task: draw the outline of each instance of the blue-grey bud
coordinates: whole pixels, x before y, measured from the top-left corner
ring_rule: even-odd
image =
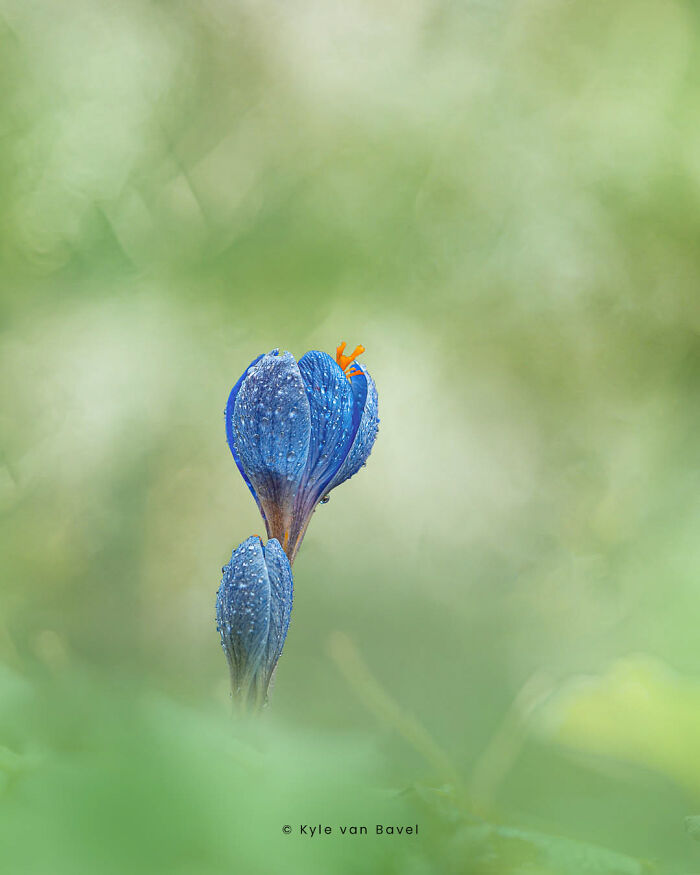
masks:
[[[230,670],[232,690],[235,699],[249,708],[258,709],[265,704],[270,681],[282,651],[290,621],[293,593],[293,580],[289,561],[277,539],[270,539],[264,547],[259,537],[253,535],[234,550],[230,562],[222,569],[223,575],[216,602],[216,621]]]

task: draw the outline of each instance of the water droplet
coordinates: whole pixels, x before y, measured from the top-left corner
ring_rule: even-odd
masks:
[[[294,450],[290,450],[287,454],[287,458],[286,456],[288,462],[292,462],[295,458],[296,454]]]
[[[321,498],[320,503],[321,504],[327,504],[330,500],[330,495],[326,494]]]

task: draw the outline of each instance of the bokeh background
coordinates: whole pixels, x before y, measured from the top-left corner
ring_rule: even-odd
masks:
[[[0,850],[7,875],[199,875],[295,873],[691,873],[700,871],[700,732],[698,380],[700,376],[700,10],[691,0],[392,0],[340,2],[312,0],[1,0],[0,15]],[[380,394],[381,431],[368,465],[316,512],[295,567],[295,607],[270,707],[257,726],[232,722],[225,665],[212,617],[221,567],[237,544],[263,527],[224,441],[223,408],[230,388],[253,357],[272,348],[333,350],[339,341],[362,345]],[[304,839],[298,824],[419,824],[419,836]]]

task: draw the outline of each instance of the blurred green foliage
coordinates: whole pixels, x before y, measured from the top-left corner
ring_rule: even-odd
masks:
[[[692,0],[408,0],[402,3],[223,0],[0,0],[0,869],[14,875],[390,872],[492,875],[700,871],[693,826],[700,809],[698,654],[700,295],[700,12]],[[340,340],[361,344],[380,393],[381,432],[367,467],[317,512],[295,566],[295,608],[269,711],[258,728],[232,725],[225,668],[213,621],[214,594],[231,549],[263,525],[225,445],[222,411],[230,387],[254,356],[273,347],[332,350]],[[421,823],[415,838],[283,836],[280,825],[306,823]]]

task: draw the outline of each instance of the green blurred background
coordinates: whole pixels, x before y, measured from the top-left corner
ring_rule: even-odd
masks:
[[[700,8],[688,0],[379,0],[373,3],[257,0],[0,0],[0,869],[10,875],[297,873],[700,873],[700,739],[698,378],[700,374]],[[332,350],[341,341],[362,345],[380,394],[380,433],[369,464],[316,512],[295,567],[295,606],[270,708],[256,727],[231,722],[226,668],[213,621],[215,591],[233,547],[263,526],[226,446],[222,411],[230,388],[253,357],[272,348]],[[417,837],[303,838],[298,824],[420,823]]]

